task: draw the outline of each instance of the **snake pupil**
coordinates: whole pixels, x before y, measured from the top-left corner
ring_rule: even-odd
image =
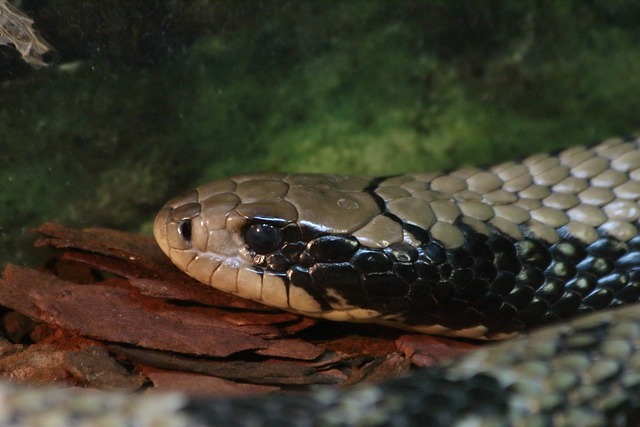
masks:
[[[190,220],[188,221],[184,221],[180,222],[179,227],[179,231],[185,240],[186,241],[191,241],[192,235],[192,224]]]
[[[281,246],[282,240],[282,234],[281,230],[273,226],[273,225],[261,223],[262,224],[254,224],[247,228],[245,235],[245,241],[249,247],[259,254],[266,254],[274,252]]]

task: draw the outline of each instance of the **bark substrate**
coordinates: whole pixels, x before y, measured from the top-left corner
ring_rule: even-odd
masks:
[[[225,294],[192,279],[174,267],[150,237],[108,229],[77,229],[46,223],[34,230],[38,237],[36,246],[57,248],[56,255],[40,270],[8,264],[0,279],[0,300],[3,334],[0,338],[0,374],[16,382],[38,385],[54,384],[110,390],[133,391],[144,390],[183,391],[191,394],[233,396],[281,391],[297,391],[312,385],[349,385],[364,381],[379,381],[405,373],[414,365],[423,366],[454,357],[474,348],[476,344],[415,334],[373,325],[336,323],[314,320]]]

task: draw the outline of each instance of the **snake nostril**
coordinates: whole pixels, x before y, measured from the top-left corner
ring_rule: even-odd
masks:
[[[190,220],[186,220],[188,221],[181,221],[178,228],[180,233],[183,237],[185,241],[191,241],[192,235],[192,224]]]
[[[178,231],[184,240],[185,241],[190,243],[192,238],[192,219],[201,214],[202,206],[199,202],[190,202],[177,206],[170,211],[170,219],[178,224]]]

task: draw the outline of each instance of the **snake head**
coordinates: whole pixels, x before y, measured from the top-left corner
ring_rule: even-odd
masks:
[[[231,294],[301,314],[338,320],[367,320],[388,315],[407,302],[408,287],[399,285],[390,288],[380,286],[384,275],[392,274],[393,263],[386,253],[403,240],[403,229],[380,216],[382,208],[374,196],[365,190],[372,180],[366,178],[330,175],[247,174],[209,183],[169,201],[156,216],[154,234],[160,247],[178,267],[199,281]],[[371,279],[369,287],[363,286],[362,277],[371,273],[378,274],[378,280]]]

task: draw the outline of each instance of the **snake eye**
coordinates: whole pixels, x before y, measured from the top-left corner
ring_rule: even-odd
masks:
[[[181,221],[178,226],[180,234],[183,236],[184,240],[188,242],[191,241],[192,235],[192,224],[191,220],[187,220],[185,221]]]
[[[279,248],[282,242],[282,234],[281,230],[269,224],[260,223],[262,224],[254,224],[247,228],[245,232],[245,241],[249,247],[259,254],[267,254],[273,252]]]

